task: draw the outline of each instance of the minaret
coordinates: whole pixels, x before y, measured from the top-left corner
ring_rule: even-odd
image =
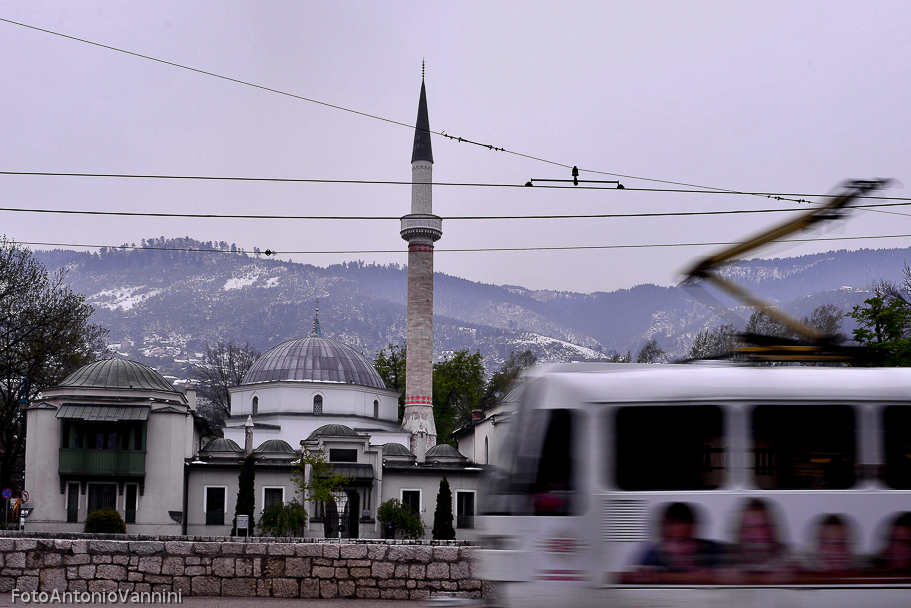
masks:
[[[442,219],[432,214],[432,166],[433,162],[427,105],[422,66],[422,81],[412,155],[412,192],[411,213],[401,218],[401,237],[408,242],[408,292],[407,296],[406,373],[405,407],[402,428],[411,433],[411,450],[418,454],[418,442],[428,449],[436,444],[436,430],[432,405],[433,321],[433,243],[442,237]]]

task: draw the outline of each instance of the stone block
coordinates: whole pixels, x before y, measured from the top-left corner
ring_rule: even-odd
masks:
[[[390,546],[388,550],[386,560],[396,562],[407,561],[413,561],[415,557],[414,547],[401,545]]]
[[[74,554],[80,554],[87,553],[88,549],[89,541],[85,540],[76,540],[72,542],[71,549]]]
[[[152,555],[160,552],[165,551],[164,542],[152,541],[129,542],[129,549],[130,553],[141,556],[146,555]]]
[[[251,578],[229,578],[222,581],[222,595],[234,597],[252,597],[256,595],[256,580]]]
[[[365,587],[358,586],[356,592],[356,597],[360,599],[378,599],[381,591],[377,588]]]
[[[373,587],[377,587],[377,580],[373,578],[363,578],[365,579],[360,579],[356,581],[358,586]]]
[[[248,577],[253,575],[253,561],[249,558],[235,558],[235,576],[242,577]]]
[[[413,564],[409,566],[409,571],[407,577],[416,580],[422,580],[426,578],[426,566],[423,564]]]
[[[367,545],[368,554],[367,552],[367,558],[371,560],[381,560],[385,559],[388,547],[382,544],[378,544],[374,545]]]
[[[61,566],[63,561],[63,555],[56,553],[47,553],[43,555],[44,566],[55,567]]]
[[[160,574],[163,560],[162,557],[155,556],[153,557],[141,557],[139,561],[138,568],[139,571],[151,574]]]
[[[88,582],[88,592],[99,592],[104,593],[117,590],[118,583],[113,580],[94,580]]]
[[[41,591],[53,591],[51,590],[65,591],[67,587],[67,580],[65,568],[44,568],[39,575],[39,586]]]
[[[296,543],[294,546],[296,556],[301,557],[322,557],[322,549],[321,545],[314,543]]]
[[[171,584],[153,584],[152,587],[152,591],[155,592],[167,593],[171,591]]]
[[[448,591],[453,591],[457,590],[457,583],[449,581],[441,581],[441,589]]]
[[[19,538],[15,540],[15,551],[32,551],[38,549],[38,542],[36,539],[26,538]]]
[[[335,573],[335,569],[331,567],[325,566],[313,566],[312,571],[312,576],[320,579],[330,579],[334,578]]]
[[[183,595],[191,595],[191,580],[189,577],[177,576],[173,578],[172,587],[172,592],[179,592]]]
[[[289,543],[271,543],[267,545],[268,547],[268,555],[273,556],[291,556],[295,555],[295,549],[293,544]]]
[[[356,586],[354,581],[350,580],[338,581],[338,597],[348,598],[355,597],[356,590]]]
[[[336,598],[338,595],[338,584],[332,580],[319,580],[319,587],[320,597],[326,599]]]
[[[386,579],[391,578],[394,574],[394,565],[387,562],[375,562],[371,568],[371,577],[379,579]]]
[[[301,580],[300,589],[300,598],[314,599],[320,597],[320,590],[319,583],[321,581],[311,578]]]
[[[406,585],[406,581],[399,579],[388,579],[386,580],[380,580],[376,583],[381,589],[398,588],[404,588]]]
[[[146,583],[136,583],[134,590],[137,593],[147,593],[151,592],[151,585]]]
[[[349,573],[348,568],[338,567],[340,568],[335,568],[335,578],[339,580],[349,579]]]
[[[144,577],[144,582],[149,583],[154,585],[165,584],[169,586],[169,589],[172,582],[173,578],[169,576],[156,575],[150,574],[146,574]]]
[[[133,591],[136,584],[128,582],[122,582],[118,584],[118,592],[126,592],[128,593]]]
[[[320,557],[315,557],[311,559],[314,566],[330,566],[335,567],[335,562],[336,560],[328,559]]]
[[[194,552],[199,555],[207,555],[211,556],[220,554],[220,544],[213,542],[194,542],[193,544]]]
[[[128,572],[127,580],[136,583],[144,581],[144,575],[138,572]]]
[[[250,555],[266,555],[268,550],[267,545],[262,543],[250,543],[245,545],[245,554]]]
[[[95,554],[91,556],[92,563],[99,564],[112,564],[112,556],[105,554]]]
[[[294,598],[300,596],[300,585],[296,579],[288,578],[272,578],[272,593],[274,597]]]
[[[78,566],[66,566],[66,573],[67,579],[74,580],[79,578],[78,571]]]
[[[357,567],[348,569],[352,578],[359,579],[370,577],[371,573],[371,569],[368,567]]]
[[[227,542],[221,544],[221,551],[223,555],[242,555],[244,552],[244,547],[245,543]]]
[[[211,576],[194,576],[191,581],[191,591],[192,595],[201,595],[216,596],[221,595],[221,579]]]
[[[71,580],[68,584],[68,591],[81,593],[87,591],[87,582],[83,580]]]
[[[129,564],[132,560],[129,556],[125,555],[113,555],[112,558],[112,563],[125,566]]]
[[[26,569],[39,569],[43,561],[43,553],[38,551],[27,551],[26,554]]]
[[[89,564],[77,567],[78,572],[77,577],[81,579],[90,580],[95,578],[97,566]]]
[[[171,575],[184,575],[184,558],[180,557],[165,557],[162,561],[160,570],[162,574]]]
[[[459,590],[480,590],[482,587],[482,582],[476,579],[465,579],[458,581]]]
[[[95,577],[99,579],[106,579],[118,581],[123,581],[127,580],[127,572],[125,567],[117,565],[109,565],[105,564],[97,566]]]
[[[14,552],[12,553],[8,553],[5,558],[5,568],[26,568],[26,554],[23,552]]]
[[[405,586],[409,589],[413,589],[418,587],[418,581],[412,579],[408,579]]]
[[[88,552],[91,553],[102,554],[127,553],[129,549],[129,543],[124,541],[96,540],[90,540],[88,543]]]
[[[414,546],[414,557],[416,561],[423,563],[428,563],[433,561],[433,553],[434,547],[428,546]]]
[[[470,564],[464,561],[461,561],[450,564],[450,579],[455,580],[460,580],[469,578],[471,574],[470,571]]]
[[[52,541],[51,540],[53,548],[58,551],[69,552],[72,547],[73,541],[69,539],[56,539]]]
[[[430,590],[415,589],[411,589],[409,593],[409,600],[429,600],[430,596]]]
[[[334,559],[340,559],[340,550],[339,545],[331,544],[322,545],[323,553],[323,558]]]
[[[0,538],[0,551],[5,552],[12,552],[15,548],[15,539],[11,538]]]
[[[439,546],[433,548],[433,561],[443,561],[448,562],[457,561],[459,558],[459,547]]]
[[[91,562],[91,558],[88,554],[82,553],[84,554],[67,555],[63,556],[64,564],[70,566],[74,566],[88,564]]]
[[[407,578],[409,571],[409,564],[396,564],[395,568],[395,572],[394,576],[397,578]]]
[[[182,541],[168,541],[164,543],[165,545],[165,552],[169,555],[180,555],[182,556],[193,555],[194,551],[194,543]]]
[[[465,546],[460,548],[460,559],[471,562],[476,560],[477,556],[477,547]]]
[[[16,587],[20,592],[29,591],[37,591],[39,584],[39,576],[20,576],[18,578]]]
[[[285,559],[277,557],[275,558],[268,558],[263,561],[262,570],[262,576],[268,578],[284,577],[285,568]]]
[[[367,557],[367,545],[359,544],[347,544],[340,546],[340,557],[343,559],[363,559]]]
[[[213,559],[212,568],[212,574],[221,577],[233,577],[235,573],[235,558],[231,557],[221,557]]]
[[[442,562],[433,562],[428,565],[426,576],[431,579],[444,580],[448,580],[449,576],[449,564]]]
[[[360,559],[356,560],[347,560],[347,567],[364,567],[369,568],[372,564],[372,560],[366,559]]]
[[[136,569],[134,568],[138,566],[140,557],[136,556],[133,556],[129,557],[129,564],[132,568],[130,569]]]
[[[252,558],[253,566],[253,576],[256,578],[262,578],[262,558],[255,557]]]
[[[380,589],[380,598],[383,599],[409,600],[409,590],[403,588],[399,589]]]
[[[285,575],[289,577],[302,578],[310,576],[310,560],[306,558],[294,557],[290,557],[285,560]]]
[[[187,566],[191,566],[198,565],[201,563],[201,559],[197,557],[186,557],[185,559],[185,563]]]
[[[257,579],[257,597],[271,597],[272,581],[271,579]]]

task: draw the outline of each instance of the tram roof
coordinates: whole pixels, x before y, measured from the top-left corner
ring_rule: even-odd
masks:
[[[727,363],[667,364],[597,364],[578,363],[544,365],[531,376],[575,394],[578,400],[591,403],[756,402],[911,402],[911,368],[864,368],[789,366],[769,367],[745,366]],[[531,394],[538,393],[534,388],[528,387]]]

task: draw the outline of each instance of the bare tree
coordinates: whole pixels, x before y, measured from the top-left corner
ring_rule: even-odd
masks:
[[[207,344],[201,365],[193,365],[192,374],[198,386],[198,396],[206,403],[200,408],[202,414],[217,424],[221,424],[224,418],[231,415],[229,388],[241,384],[247,372],[262,353],[248,343],[240,345],[232,341],[226,342],[220,341],[213,345]]]
[[[636,363],[645,363],[649,364],[656,363],[667,363],[667,353],[658,345],[656,340],[653,339],[646,343],[639,352],[636,359]]]

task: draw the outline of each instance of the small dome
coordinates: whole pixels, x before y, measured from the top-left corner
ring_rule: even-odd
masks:
[[[350,436],[357,437],[358,435],[354,430],[347,426],[339,424],[327,424],[315,430],[308,436],[307,441],[315,440],[319,437],[346,437]]]
[[[402,445],[397,443],[390,443],[383,444],[383,448],[382,452],[384,457],[404,457],[415,458],[415,456],[409,449]]]
[[[121,389],[140,389],[176,392],[173,386],[160,374],[152,368],[134,361],[119,359],[106,359],[82,367],[71,374],[60,383],[58,387],[98,388]]]
[[[437,444],[426,451],[426,459],[431,460],[455,459],[460,460],[468,460],[457,449],[450,445],[446,444]]]
[[[256,360],[244,377],[243,384],[250,384],[279,381],[334,382],[367,386],[385,389],[385,384],[369,360],[348,346],[337,341],[316,336],[308,337],[285,342],[269,350]]]
[[[269,453],[270,454],[284,454],[293,455],[297,453],[293,450],[289,444],[283,440],[277,439],[271,439],[264,442],[254,450],[254,453],[263,454]]]
[[[238,444],[232,440],[227,438],[216,438],[209,442],[200,452],[203,453],[243,453],[244,449],[240,448]]]

